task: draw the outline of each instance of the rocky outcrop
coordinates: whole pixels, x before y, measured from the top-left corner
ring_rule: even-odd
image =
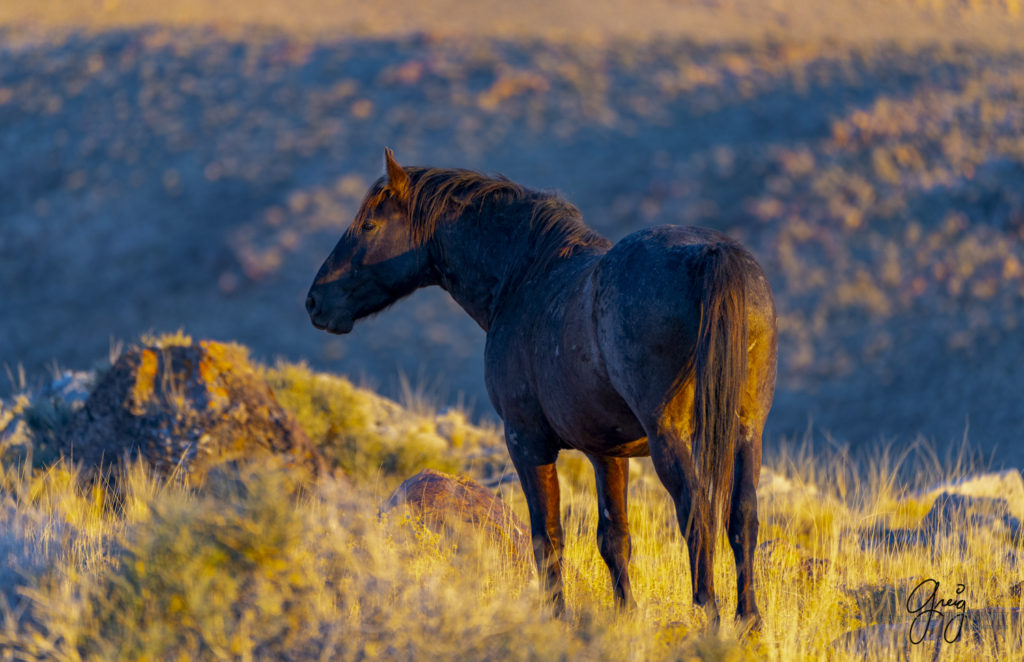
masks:
[[[97,381],[83,406],[74,411],[57,440],[62,454],[89,471],[99,470],[124,458],[142,457],[161,475],[198,476],[217,463],[267,454],[283,454],[299,465],[315,470],[321,468],[320,456],[292,417],[280,406],[264,381],[250,363],[244,347],[205,340],[194,344],[190,340],[179,344],[144,346],[125,351]]]

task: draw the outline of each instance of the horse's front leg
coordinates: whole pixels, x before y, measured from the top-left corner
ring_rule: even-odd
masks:
[[[528,505],[532,536],[532,542],[542,591],[551,602],[556,616],[561,616],[565,610],[562,575],[563,534],[560,519],[560,495],[555,463],[538,464],[515,452],[515,444],[509,444],[513,462],[519,477]],[[514,434],[506,430],[507,435]]]
[[[599,550],[611,574],[616,602],[620,608],[628,609],[636,606],[632,593],[628,572],[628,565],[631,554],[631,545],[627,514],[628,458],[617,458],[594,456],[588,456],[594,468],[598,501],[598,516],[597,539]]]

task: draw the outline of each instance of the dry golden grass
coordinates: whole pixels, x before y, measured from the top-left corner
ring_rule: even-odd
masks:
[[[843,374],[885,353],[894,340],[884,328],[842,324],[851,311],[876,321],[925,309],[950,310],[949,347],[968,346],[989,326],[1017,325],[1024,284],[1018,198],[1003,202],[1009,218],[977,222],[958,213],[933,213],[935,191],[1006,191],[1024,152],[1024,78],[1019,73],[1021,3],[939,0],[828,3],[796,0],[677,3],[646,0],[625,14],[617,2],[360,3],[168,0],[161,2],[42,0],[0,4],[5,40],[48,40],[54,32],[106,32],[153,25],[171,28],[140,31],[137,50],[70,45],[72,56],[39,62],[20,55],[19,76],[0,85],[0,106],[28,117],[57,117],[71,128],[62,139],[87,154],[108,149],[104,162],[127,164],[113,174],[81,164],[55,185],[66,195],[120,202],[123,182],[146,181],[172,199],[232,176],[258,185],[363,131],[371,119],[410,144],[435,129],[407,121],[408,108],[385,105],[388,90],[429,90],[441,99],[432,110],[457,148],[473,155],[508,141],[511,120],[558,140],[584,128],[657,124],[663,108],[676,103],[699,118],[780,90],[819,101],[844,79],[855,92],[888,80],[875,98],[837,106],[825,137],[795,138],[748,155],[723,143],[675,164],[678,178],[625,200],[622,214],[637,222],[705,220],[694,194],[715,198],[713,175],[704,193],[685,188],[705,173],[720,174],[732,198],[747,157],[764,183],[745,202],[755,223],[743,228],[777,275],[789,375],[804,369]],[[355,492],[327,481],[289,498],[291,476],[281,467],[254,467],[200,492],[157,483],[141,465],[128,468],[123,499],[115,501],[60,465],[35,470],[8,457],[0,474],[0,596],[8,602],[0,634],[3,659],[247,658],[310,659],[889,659],[894,650],[838,651],[830,643],[859,626],[908,620],[902,604],[908,585],[927,577],[967,586],[969,608],[1023,606],[1008,589],[1020,581],[1020,545],[975,526],[932,543],[884,545],[867,533],[876,525],[914,527],[931,504],[909,497],[895,458],[859,466],[841,453],[782,457],[767,466],[801,486],[791,497],[761,499],[762,552],[755,573],[765,629],[758,635],[708,632],[690,601],[688,564],[667,497],[645,463],[635,463],[629,514],[635,545],[631,571],[640,608],[627,616],[614,612],[607,572],[594,546],[596,509],[586,462],[569,453],[562,460],[569,614],[563,622],[546,616],[533,585],[522,586],[504,561],[466,539],[454,543],[411,524],[377,519],[376,505],[398,481],[422,466],[500,475],[496,433],[471,427],[460,414],[407,413],[381,403],[343,380],[285,364],[266,372],[279,398],[335,463],[356,474]],[[364,172],[347,171],[292,190],[283,202],[259,209],[231,238],[243,273],[220,279],[224,292],[277,273],[305,236],[338,230],[367,186]],[[413,33],[455,38],[375,64],[368,78],[294,83],[311,58],[307,39],[335,43],[358,36],[403,38]],[[110,142],[93,140],[96,127],[140,117],[154,144],[195,152],[198,176],[169,161],[142,170],[139,146],[112,129]],[[1020,660],[1020,622],[1005,632],[943,646],[943,659]],[[716,571],[723,614],[734,609],[731,555],[722,545]],[[820,342],[840,325],[858,336],[853,355]],[[82,94],[103,102],[86,129],[73,123]],[[344,70],[350,55],[329,48],[318,61]],[[267,148],[258,130],[269,116],[283,118]],[[259,102],[239,105],[231,89],[263,89]],[[30,202],[40,220],[64,208],[41,198]],[[464,84],[478,68],[494,74],[481,91]],[[956,477],[968,469],[940,462],[929,477]],[[29,406],[22,402],[0,409],[3,428]],[[141,80],[138,98],[124,96],[124,72]],[[521,492],[505,484],[502,492],[525,519]],[[199,104],[202,131],[189,131],[188,103]],[[517,66],[503,62],[503,39],[516,44]],[[731,44],[719,51],[691,51],[686,42]],[[536,37],[581,48],[532,47]],[[910,659],[931,658],[931,648],[910,647]],[[61,425],[57,409],[41,413],[46,425]],[[214,26],[209,35],[177,29]],[[285,34],[283,47],[262,38]],[[246,57],[229,55],[241,43]]]

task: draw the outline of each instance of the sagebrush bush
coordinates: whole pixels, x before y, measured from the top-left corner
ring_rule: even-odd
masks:
[[[465,453],[472,449],[465,443],[467,423],[447,431],[452,442],[440,434],[436,418],[406,412],[392,402],[354,385],[345,378],[314,372],[305,364],[279,362],[273,367],[265,370],[265,377],[280,404],[293,415],[310,439],[330,461],[341,467],[350,478],[357,482],[373,481],[382,474],[390,486],[420,470],[427,468],[448,472],[460,470],[460,462],[447,450],[457,444]]]

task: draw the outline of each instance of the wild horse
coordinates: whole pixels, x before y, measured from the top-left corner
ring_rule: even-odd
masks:
[[[628,457],[651,454],[659,478],[674,500],[678,524],[688,546],[694,604],[704,607],[711,623],[719,622],[713,584],[713,555],[724,519],[739,579],[737,618],[760,622],[753,589],[753,558],[758,529],[756,493],[761,457],[762,432],[773,398],[776,370],[776,316],[769,284],[752,255],[726,235],[707,229],[674,226],[648,227],[614,244],[585,226],[577,208],[553,194],[532,191],[510,181],[463,170],[399,166],[390,150],[385,150],[386,173],[371,187],[354,220],[318,272],[305,304],[314,327],[348,334],[355,321],[379,311],[423,286],[441,285],[486,332],[485,369],[489,397],[504,423],[507,446],[527,499],[538,573],[557,614],[564,610],[561,564],[563,542],[555,461],[560,449],[578,449],[587,455],[595,471],[599,508],[598,547],[609,568],[618,605],[634,605],[627,570],[631,549],[627,518]]]

